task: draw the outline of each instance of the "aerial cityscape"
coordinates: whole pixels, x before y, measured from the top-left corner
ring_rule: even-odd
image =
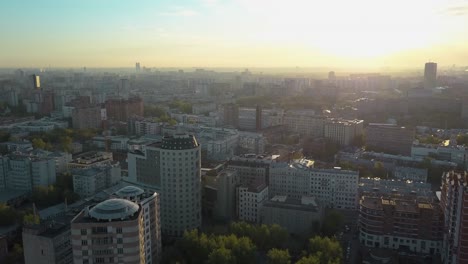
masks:
[[[468,2],[457,0],[370,1],[242,0],[136,1],[98,0],[68,1],[48,0],[40,1],[6,1],[0,9],[0,219],[0,264],[190,263],[341,264],[398,264],[468,264],[468,26]]]

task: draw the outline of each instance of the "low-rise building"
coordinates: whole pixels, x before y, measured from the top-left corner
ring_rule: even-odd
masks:
[[[323,216],[323,209],[316,202],[314,197],[303,196],[299,199],[285,196],[274,196],[273,198],[263,204],[262,215],[262,223],[271,225],[272,224],[278,224],[290,232],[288,233],[299,234],[306,234],[311,232],[315,225],[320,226]]]
[[[98,166],[86,168],[76,169],[72,170],[73,184],[74,192],[78,194],[83,198],[91,196],[98,192],[102,190],[118,183],[121,179],[121,171],[119,162],[111,165]]]
[[[244,221],[255,223],[261,223],[261,212],[263,204],[268,200],[268,187],[264,184],[257,184],[259,185],[252,184],[250,187],[242,186],[237,187],[237,209],[238,219]]]
[[[405,180],[407,180],[419,182],[427,182],[428,170],[423,168],[406,167],[402,166],[397,166],[394,168],[394,172],[393,174],[396,179]]]
[[[203,176],[204,180],[204,188],[202,200],[202,208],[206,214],[216,219],[229,221],[235,218],[236,214],[236,195],[237,177],[238,175],[236,171],[231,169],[225,169],[213,176],[207,175]]]
[[[86,152],[78,155],[74,157],[72,161],[68,163],[68,168],[70,169],[81,168],[87,168],[95,166],[111,164],[113,160],[113,156],[111,152],[107,152],[89,151],[91,152]]]
[[[366,130],[366,146],[373,149],[387,151],[394,154],[409,155],[411,154],[411,147],[414,140],[415,135],[415,131],[413,127],[413,129],[397,126],[393,124],[384,124],[370,123]]]

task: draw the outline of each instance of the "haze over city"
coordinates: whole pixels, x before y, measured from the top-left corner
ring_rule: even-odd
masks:
[[[93,264],[97,263],[154,264],[468,264],[468,1],[450,0],[326,0],[197,0],[179,1],[157,0],[68,0],[15,1],[2,1],[0,8],[0,264]]]
[[[440,67],[465,64],[468,59],[468,27],[468,3],[464,1],[445,0],[379,1],[364,0],[348,1],[315,1],[299,0],[287,1],[245,0],[141,1],[95,0],[73,1],[46,0],[42,1],[4,1],[0,10],[0,31],[2,38],[0,53],[0,67],[129,67],[139,60],[148,67],[325,67],[363,69],[386,67],[397,68],[414,68],[429,60],[438,61]]]

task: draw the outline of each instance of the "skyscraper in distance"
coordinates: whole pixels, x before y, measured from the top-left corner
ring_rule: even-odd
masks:
[[[137,72],[140,71],[140,62],[136,62],[136,63],[135,67]]]
[[[36,89],[39,90],[40,88],[40,76],[35,74],[33,76],[32,74],[32,79],[33,89],[36,90]]]
[[[433,88],[435,88],[437,85],[437,63],[432,62],[428,62],[425,64],[424,77],[424,88],[428,89]]]

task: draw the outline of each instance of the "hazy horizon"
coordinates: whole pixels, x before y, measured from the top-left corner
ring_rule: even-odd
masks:
[[[318,68],[365,70],[386,68],[403,69],[419,68],[427,61],[436,61],[440,66],[467,65],[468,58],[468,1],[452,0],[414,0],[409,2],[404,0],[384,1],[358,0],[346,2],[337,0],[318,2],[302,0],[282,1],[210,0],[168,1],[145,1],[86,0],[73,2],[53,0],[39,1],[9,1],[3,4],[0,14],[2,45],[0,52],[0,68],[82,68],[108,68],[133,67],[137,61],[143,66],[154,68]]]

